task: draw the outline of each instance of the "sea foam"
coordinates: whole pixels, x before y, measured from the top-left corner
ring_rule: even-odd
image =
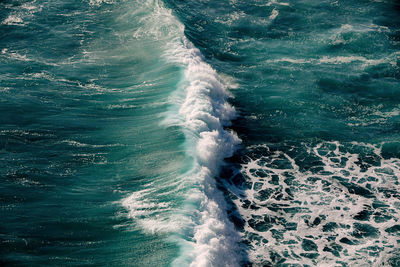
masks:
[[[398,212],[400,207],[399,193],[400,162],[398,158],[384,158],[382,149],[385,144],[375,145],[355,142],[346,144],[335,141],[287,147],[284,151],[265,144],[246,148],[250,151],[234,180],[242,176],[243,186],[233,186],[227,183],[227,188],[237,197],[233,200],[244,222],[243,236],[249,241],[249,258],[257,266],[276,266],[284,263],[291,266],[296,266],[306,264],[310,266],[339,266],[343,262],[351,262],[353,266],[383,266],[398,256],[398,237],[400,216]]]

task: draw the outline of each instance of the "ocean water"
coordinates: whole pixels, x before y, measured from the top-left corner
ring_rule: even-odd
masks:
[[[266,1],[90,0],[61,1],[33,0],[0,1],[0,265],[9,266],[400,266],[400,4],[397,0],[363,1]]]

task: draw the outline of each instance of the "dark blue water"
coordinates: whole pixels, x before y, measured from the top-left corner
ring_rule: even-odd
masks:
[[[400,218],[400,4],[396,1],[213,1],[1,1],[0,6],[0,169],[0,263],[7,266],[79,265],[116,266],[400,266]]]

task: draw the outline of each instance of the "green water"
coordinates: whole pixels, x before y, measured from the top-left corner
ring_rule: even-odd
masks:
[[[87,2],[68,2],[40,1],[23,3],[15,1],[1,4],[2,19],[14,12],[22,18],[22,23],[1,25],[1,133],[2,182],[1,189],[1,256],[3,264],[54,265],[167,265],[177,254],[176,245],[164,241],[165,235],[153,236],[144,234],[127,218],[126,211],[120,204],[121,199],[144,184],[156,179],[177,175],[184,162],[182,143],[184,138],[180,129],[161,127],[162,113],[168,110],[167,100],[179,79],[179,67],[160,61],[162,39],[156,42],[153,38],[143,39],[139,43],[133,35],[141,26],[139,21],[141,17],[134,13],[138,4],[130,3],[91,5]]]

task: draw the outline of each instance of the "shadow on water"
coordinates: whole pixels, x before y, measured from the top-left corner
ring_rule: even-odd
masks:
[[[239,195],[245,198],[245,186],[246,182],[241,172],[240,171],[242,166],[238,163],[241,162],[242,153],[239,149],[234,156],[226,160],[226,165],[223,166],[221,171],[219,177],[217,177],[217,184],[218,188],[222,191],[225,197],[227,204],[227,211],[228,217],[235,227],[237,231],[243,234],[246,222],[242,217],[236,205],[233,200],[238,198],[235,196]],[[242,239],[241,243],[239,244],[241,248],[241,252],[243,253],[243,261],[241,262],[241,266],[253,266],[248,256],[247,251],[249,247],[249,244],[246,239]],[[235,194],[231,193],[234,189]]]

